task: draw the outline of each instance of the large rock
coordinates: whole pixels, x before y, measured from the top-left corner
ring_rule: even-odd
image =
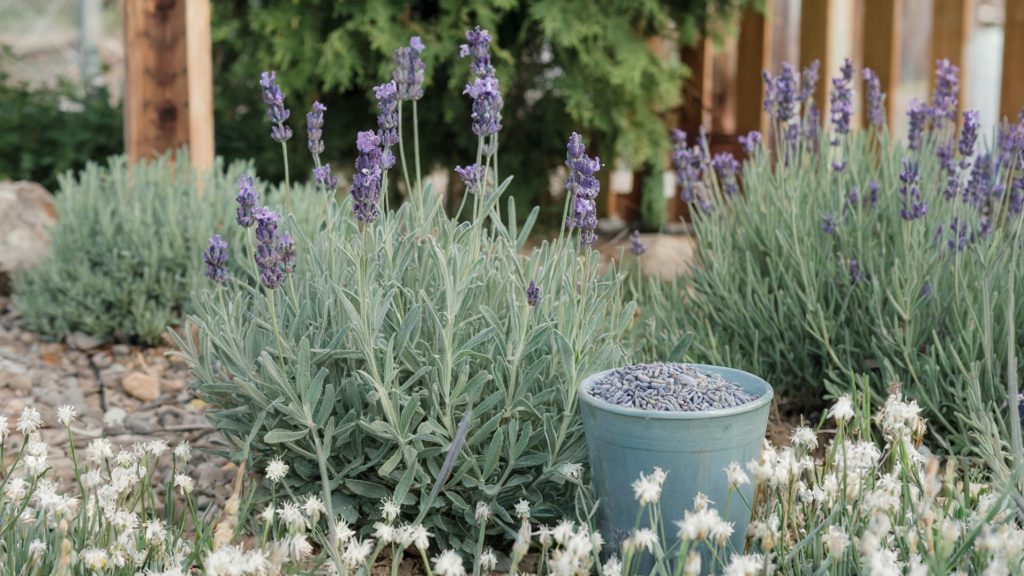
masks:
[[[6,181],[0,183],[0,294],[9,294],[12,275],[36,264],[45,256],[51,240],[47,229],[56,222],[56,213],[50,193],[39,184],[22,181],[16,182]]]

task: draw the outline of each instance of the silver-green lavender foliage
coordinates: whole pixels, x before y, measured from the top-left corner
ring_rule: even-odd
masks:
[[[123,157],[112,157],[106,166],[91,163],[79,174],[62,176],[60,190],[55,196],[58,224],[51,230],[52,244],[49,255],[40,265],[16,278],[15,301],[27,327],[57,339],[77,330],[98,338],[158,343],[166,329],[179,323],[189,304],[191,291],[204,282],[202,265],[196,259],[212,233],[221,233],[229,243],[229,265],[240,266],[232,249],[243,236],[233,221],[235,182],[246,166],[240,162],[225,168],[221,163],[201,176],[194,174],[184,154],[174,164],[165,157],[128,167]]]
[[[977,405],[993,409],[1003,438],[1009,438],[1009,417],[1017,408],[1016,399],[1007,400],[1006,364],[1011,351],[1019,354],[1021,341],[1007,331],[1024,320],[1020,307],[1006,311],[1008,295],[1024,297],[1024,284],[1012,281],[1011,269],[1020,269],[1021,253],[1010,249],[1020,236],[1022,176],[1021,146],[1024,123],[1004,124],[990,145],[963,146],[952,121],[920,120],[909,149],[879,126],[848,135],[825,129],[807,131],[808,117],[793,116],[790,97],[789,118],[775,121],[776,144],[771,151],[760,146],[742,168],[744,194],[726,198],[704,151],[705,170],[698,186],[715,199],[713,209],[701,212],[694,223],[701,251],[686,290],[652,284],[640,308],[667,334],[695,331],[692,354],[700,361],[741,368],[766,377],[784,396],[818,400],[823,393],[844,394],[855,375],[868,376],[877,399],[895,382],[924,406],[939,443],[949,449],[969,447],[972,414],[965,412],[969,391],[977,389]],[[934,111],[949,104],[938,98]]]

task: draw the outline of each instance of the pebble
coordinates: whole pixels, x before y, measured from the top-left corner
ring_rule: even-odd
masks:
[[[748,393],[738,386],[727,381],[720,375],[703,372],[688,364],[659,362],[648,364],[638,364],[616,369],[591,385],[586,391],[593,397],[616,405],[654,411],[683,411],[688,412],[713,410],[740,406],[753,401],[759,397]]]
[[[159,378],[145,372],[137,371],[131,373],[124,377],[121,383],[122,387],[126,393],[135,398],[147,402],[156,400],[160,395],[160,385]]]

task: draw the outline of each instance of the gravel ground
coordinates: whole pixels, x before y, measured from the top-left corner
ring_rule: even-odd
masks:
[[[203,418],[204,404],[190,392],[188,368],[180,361],[167,355],[169,349],[103,344],[81,334],[72,334],[67,344],[48,342],[38,335],[20,328],[17,312],[7,298],[0,297],[0,415],[7,415],[13,427],[22,408],[32,405],[40,412],[46,425],[42,435],[51,447],[49,460],[54,476],[66,483],[72,478],[72,464],[67,452],[66,433],[56,420],[56,409],[65,403],[74,406],[80,415],[72,427],[77,451],[94,438],[104,436],[116,446],[160,439],[173,447],[186,439],[193,447],[190,474],[195,480],[200,504],[227,499],[236,468],[233,463],[210,452],[226,446],[223,437]],[[169,462],[159,473],[169,474]],[[13,434],[11,440],[20,441],[20,435]]]

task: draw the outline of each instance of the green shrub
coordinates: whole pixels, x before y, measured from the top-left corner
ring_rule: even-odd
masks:
[[[33,88],[12,82],[0,70],[0,179],[30,180],[38,182],[51,191],[58,186],[58,176],[70,170],[81,170],[89,159],[105,158],[123,150],[122,110],[109,104],[109,95],[104,88],[83,96],[65,84],[57,88]]]
[[[1021,346],[1020,341],[1006,342],[1007,326],[1024,319],[1019,306],[1013,316],[1002,315],[1011,286],[1018,302],[1024,295],[1021,281],[1012,286],[1007,270],[1020,264],[1020,254],[1009,250],[1019,236],[1022,193],[1021,150],[1024,145],[1024,124],[1003,124],[998,140],[985,150],[980,140],[966,159],[960,155],[955,126],[941,94],[931,106],[916,105],[914,114],[928,125],[912,135],[913,150],[893,140],[883,127],[843,135],[834,125],[822,137],[808,136],[808,119],[776,120],[774,153],[760,147],[741,170],[745,193],[725,200],[724,182],[714,176],[706,150],[679,146],[676,155],[683,167],[683,189],[697,205],[706,204],[694,222],[700,250],[683,306],[665,285],[654,285],[641,307],[669,335],[691,329],[695,332],[692,353],[698,360],[742,368],[766,377],[785,398],[807,407],[820,407],[825,393],[843,394],[855,375],[869,375],[876,398],[883,398],[888,387],[897,382],[926,409],[940,445],[950,449],[971,443],[963,418],[968,392],[977,380],[983,405],[996,408],[1005,438],[1007,413],[1005,367],[1008,352]],[[704,168],[699,180],[690,179],[687,161]],[[927,207],[926,215],[914,214],[914,202]],[[799,135],[795,141],[782,137],[787,131]],[[952,155],[945,169],[939,157]]]
[[[190,293],[202,279],[203,267],[196,255],[202,251],[212,230],[223,234],[230,240],[243,237],[231,223],[236,181],[246,166],[239,162],[225,169],[220,164],[209,173],[198,177],[189,166],[188,158],[181,154],[173,164],[165,158],[128,167],[123,157],[113,157],[105,168],[91,162],[80,174],[61,176],[61,193],[55,197],[58,222],[51,232],[52,244],[48,257],[39,265],[15,278],[15,301],[27,327],[58,339],[75,330],[98,338],[157,343],[168,326],[177,324],[188,305]],[[195,192],[198,184],[204,192],[201,197]]]

